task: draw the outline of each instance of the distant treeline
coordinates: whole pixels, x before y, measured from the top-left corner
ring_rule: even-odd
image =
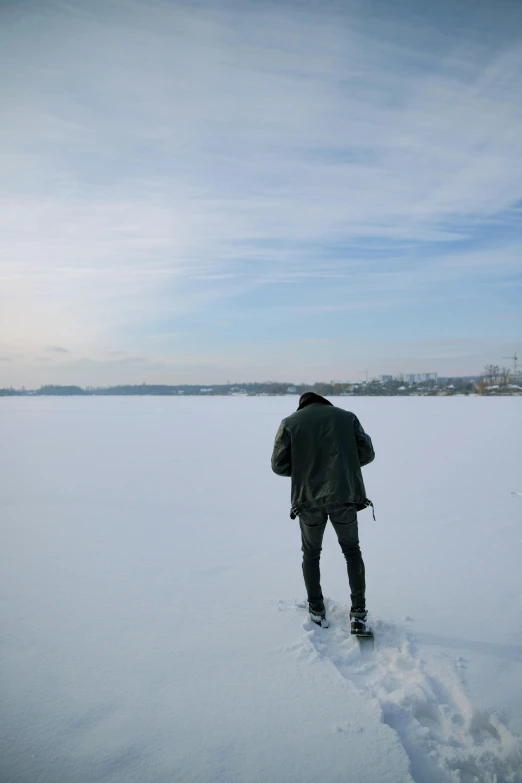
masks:
[[[37,390],[17,389],[0,389],[0,395],[35,396],[43,395],[68,396],[90,396],[94,395],[107,396],[123,396],[148,395],[165,396],[188,395],[208,396],[252,394],[267,394],[271,395],[300,394],[312,390],[320,394],[332,394],[333,384],[318,383],[311,385],[296,385],[287,383],[268,382],[264,383],[251,383],[236,385],[227,384],[202,386],[201,384],[195,385],[158,385],[152,384],[130,385],[123,385],[107,387],[88,387],[52,385],[43,386]]]
[[[192,395],[201,396],[244,395],[300,395],[310,390],[325,396],[349,395],[360,396],[403,396],[411,394],[434,394],[472,393],[476,391],[476,378],[445,378],[414,384],[406,384],[403,380],[373,381],[365,383],[332,382],[328,383],[300,384],[268,382],[238,384],[192,385],[123,385],[107,387],[89,387],[54,385],[43,386],[37,390],[17,389],[0,389],[0,396],[171,396]]]

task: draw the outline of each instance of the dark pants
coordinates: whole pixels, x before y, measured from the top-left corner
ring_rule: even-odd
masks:
[[[311,611],[318,614],[324,614],[324,604],[320,581],[320,571],[319,564],[323,537],[327,521],[329,516],[335,530],[343,553],[346,559],[351,596],[352,607],[365,608],[365,569],[359,545],[357,515],[356,509],[352,506],[333,510],[312,510],[300,514],[300,522],[303,558],[302,567],[309,605]]]

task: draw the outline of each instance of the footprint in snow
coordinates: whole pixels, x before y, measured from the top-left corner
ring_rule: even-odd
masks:
[[[511,733],[496,716],[474,709],[465,692],[459,674],[459,665],[445,655],[424,651],[417,647],[411,631],[394,623],[377,620],[371,622],[375,635],[375,651],[368,657],[349,632],[349,607],[327,600],[327,611],[330,623],[330,629],[317,628],[306,616],[303,626],[306,632],[304,643],[312,646],[317,656],[331,662],[343,677],[349,680],[362,692],[374,700],[380,708],[382,721],[396,731],[410,760],[410,772],[416,783],[522,783],[522,741]],[[306,602],[280,602],[281,611],[306,611]]]

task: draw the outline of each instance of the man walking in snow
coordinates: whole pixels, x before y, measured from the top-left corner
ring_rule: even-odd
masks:
[[[272,470],[278,475],[291,477],[291,519],[299,517],[302,541],[303,560],[302,565],[311,619],[324,627],[328,627],[320,581],[319,563],[325,527],[329,516],[346,559],[351,595],[351,613],[352,633],[362,634],[366,633],[365,570],[359,546],[357,512],[373,504],[366,497],[361,467],[373,461],[375,455],[371,439],[364,431],[357,417],[352,413],[336,407],[323,397],[310,391],[301,396],[297,411],[282,421],[276,436],[272,457]]]

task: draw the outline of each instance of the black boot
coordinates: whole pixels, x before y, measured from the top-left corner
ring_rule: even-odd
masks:
[[[360,607],[352,607],[350,612],[351,628],[351,633],[358,636],[371,635],[371,631],[367,625],[366,621],[367,619],[367,609]]]
[[[310,618],[314,623],[324,628],[328,628],[329,624],[326,618],[326,614],[324,604],[318,608],[312,608],[312,604],[309,604],[309,608]]]

